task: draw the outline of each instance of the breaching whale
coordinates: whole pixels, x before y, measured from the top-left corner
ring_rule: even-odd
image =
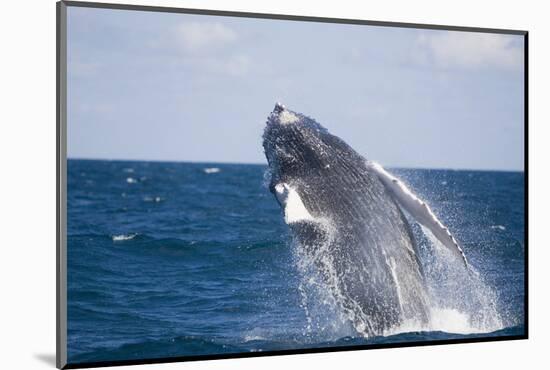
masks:
[[[405,184],[376,163],[367,160],[348,145],[310,117],[291,111],[278,102],[268,118],[263,137],[263,145],[271,176],[269,188],[281,206],[284,218],[297,242],[312,258],[321,276],[332,284],[327,285],[358,333],[367,337],[381,335],[407,320],[425,323],[429,320],[430,304],[414,237],[404,211],[420,223],[467,265],[465,256],[456,240],[430,209],[426,202],[419,199]]]

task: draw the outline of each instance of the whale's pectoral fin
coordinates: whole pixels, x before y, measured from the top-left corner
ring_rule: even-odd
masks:
[[[456,240],[445,225],[439,220],[426,203],[420,199],[401,181],[388,172],[378,164],[373,162],[368,162],[367,166],[375,172],[381,181],[400,206],[418,222],[429,230],[439,241],[459,258],[460,258],[468,269],[469,266],[466,257],[463,251]]]

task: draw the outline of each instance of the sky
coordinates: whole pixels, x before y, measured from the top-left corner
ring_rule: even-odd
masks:
[[[388,167],[524,170],[524,85],[523,36],[512,35],[243,18],[68,7],[68,158],[77,158],[253,163],[265,163],[261,137],[267,117],[276,102],[282,102],[290,109],[312,117],[363,155]]]

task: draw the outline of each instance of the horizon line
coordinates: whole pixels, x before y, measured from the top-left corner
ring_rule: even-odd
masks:
[[[244,165],[249,165],[268,166],[267,162],[237,162],[227,161],[183,160],[161,159],[132,159],[110,158],[100,158],[78,157],[71,157],[67,156],[67,160],[99,161],[108,161],[115,162],[113,161],[126,162],[146,162],[169,163],[181,163],[204,164]],[[415,167],[388,165],[384,165],[384,167],[393,169],[430,170],[440,170],[482,172],[510,172],[525,173],[525,169],[498,169],[457,167],[453,168],[449,167],[425,167],[421,166]]]

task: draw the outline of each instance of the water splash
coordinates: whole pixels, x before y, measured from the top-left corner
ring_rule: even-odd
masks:
[[[324,243],[322,247],[318,249],[318,253],[314,256],[306,252],[306,249],[298,245],[294,245],[294,257],[301,279],[298,289],[301,297],[301,306],[305,313],[308,325],[303,329],[303,335],[310,340],[332,341],[344,337],[354,335],[353,318],[341,305],[342,295],[338,288],[337,275],[332,267],[331,255],[322,249],[329,243]],[[320,271],[319,267],[322,263],[324,267]]]
[[[490,333],[504,328],[505,324],[499,310],[497,293],[487,283],[482,275],[473,268],[473,272],[465,269],[463,264],[426,229],[422,229],[426,245],[421,245],[422,254],[421,258],[430,302],[428,322],[413,317],[406,318],[397,325],[386,330],[380,335],[387,336],[411,332],[425,332],[438,331],[459,334],[469,334]],[[303,335],[310,340],[334,340],[345,337],[365,336],[363,325],[368,325],[367,319],[357,306],[352,310],[344,308],[344,294],[339,290],[338,275],[334,266],[333,255],[327,250],[329,242],[322,243],[315,248],[299,245],[297,241],[293,241],[295,262],[301,277],[299,288],[303,309],[307,318],[307,324],[303,331]],[[390,266],[394,263],[391,259],[385,262]]]
[[[476,333],[491,332],[504,328],[504,323],[498,308],[498,296],[495,290],[489,286],[482,275],[472,266],[474,273],[470,272],[457,262],[455,258],[427,229],[421,228],[429,244],[422,249],[432,252],[422,255],[423,266],[432,303],[432,309],[437,314],[432,314],[432,330],[443,330],[446,324],[442,323],[437,313],[455,311],[461,314],[460,318],[454,317],[455,321],[466,320],[469,327],[469,333]],[[457,332],[463,333],[466,329],[463,324],[463,329]]]

